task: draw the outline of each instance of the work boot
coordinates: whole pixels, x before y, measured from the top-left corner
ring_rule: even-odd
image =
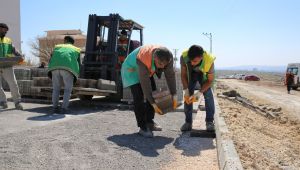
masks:
[[[180,130],[183,132],[187,131],[191,131],[192,129],[192,124],[191,123],[187,123],[187,122],[183,124]]]
[[[16,102],[18,103],[15,103],[15,108],[18,110],[23,110],[23,107],[20,102]]]
[[[140,128],[139,132],[138,133],[143,136],[147,138],[153,138],[153,132],[151,131],[147,128]]]
[[[2,108],[3,109],[9,108],[8,107],[7,102],[1,102],[0,105]]]
[[[214,122],[206,122],[206,127],[207,131],[215,131],[215,127]]]
[[[162,127],[158,125],[158,124],[153,121],[153,123],[148,123],[147,125],[151,132],[152,131],[162,131]]]

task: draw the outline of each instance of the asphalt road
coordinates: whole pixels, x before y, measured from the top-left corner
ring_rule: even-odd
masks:
[[[51,105],[24,103],[25,111],[18,111],[13,109],[13,103],[9,102],[9,110],[0,110],[0,169],[64,169],[187,169],[217,169],[216,147],[214,139],[190,138],[188,133],[183,134],[178,130],[184,121],[184,114],[181,112],[173,112],[163,116],[156,115],[156,121],[163,127],[163,131],[154,133],[154,138],[145,138],[137,134],[138,130],[135,119],[134,114],[131,110],[121,110],[114,107],[105,107],[96,102],[90,102],[73,101],[70,106],[71,110],[70,114],[63,115],[51,114]]]

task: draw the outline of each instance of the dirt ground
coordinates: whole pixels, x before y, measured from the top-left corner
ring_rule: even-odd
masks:
[[[241,80],[234,80],[225,79],[217,81],[216,93],[220,94],[231,89],[235,90],[251,101],[256,105],[265,106],[274,108],[281,107],[282,109],[282,114],[275,118],[270,118],[263,116],[256,112],[226,99],[218,98],[218,101],[227,125],[243,165],[244,169],[300,169],[300,96],[300,91],[292,91],[292,94],[287,94],[285,87],[279,83],[270,81],[248,82]]]

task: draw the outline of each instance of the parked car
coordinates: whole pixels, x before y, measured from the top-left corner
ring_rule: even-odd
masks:
[[[242,80],[245,75],[243,74],[236,74],[235,77],[236,79],[241,80]]]
[[[245,81],[260,81],[260,78],[258,76],[254,75],[246,75],[244,78]]]

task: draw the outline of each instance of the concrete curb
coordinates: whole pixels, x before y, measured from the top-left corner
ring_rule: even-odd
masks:
[[[226,125],[224,118],[220,115],[221,111],[221,110],[218,103],[216,97],[215,99],[215,105],[216,109],[215,116],[216,138],[217,144],[217,148],[219,164],[219,168],[223,170],[234,170],[232,169],[239,170],[243,170],[243,168],[241,162],[234,145],[232,140],[231,140],[229,135],[229,131]]]

